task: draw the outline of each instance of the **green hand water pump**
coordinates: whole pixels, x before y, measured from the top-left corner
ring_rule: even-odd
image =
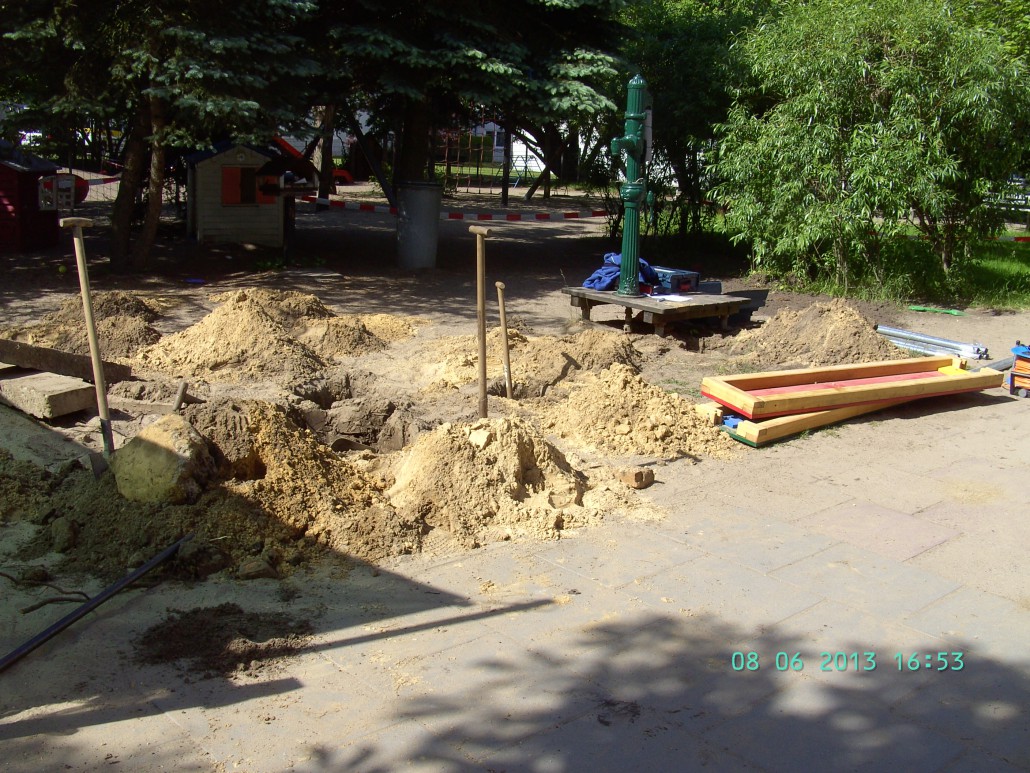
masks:
[[[622,247],[619,284],[617,294],[627,296],[639,296],[639,230],[640,206],[647,194],[645,167],[648,151],[648,112],[650,99],[645,80],[638,74],[631,79],[628,88],[624,135],[612,140],[611,147],[613,157],[617,157],[624,152],[626,178],[620,189],[624,210]]]

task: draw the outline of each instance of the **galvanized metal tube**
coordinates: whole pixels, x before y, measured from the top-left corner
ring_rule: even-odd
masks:
[[[948,348],[957,348],[972,349],[976,351],[987,351],[981,344],[961,342],[883,325],[877,325],[873,328],[881,334],[888,337],[912,340]]]
[[[899,339],[884,337],[891,343],[901,348],[925,354],[936,354],[945,355],[967,359],[985,359],[985,354],[980,352],[958,349],[935,345],[907,339]]]

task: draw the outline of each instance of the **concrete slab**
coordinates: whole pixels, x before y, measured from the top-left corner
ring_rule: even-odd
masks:
[[[959,648],[1022,669],[1030,669],[1030,654],[1025,643],[1030,640],[1030,617],[1025,606],[993,594],[967,587],[962,587],[906,617],[905,624],[949,642],[952,648]]]
[[[29,415],[45,419],[50,419],[89,409],[96,409],[96,393],[94,387],[79,379],[50,373],[21,372],[13,375],[4,374],[0,376],[0,401]]]
[[[853,500],[799,520],[795,524],[839,541],[900,561],[904,561],[946,541],[958,536],[958,532],[950,528],[918,519],[904,513],[861,500]]]
[[[623,588],[624,592],[631,593],[658,610],[683,610],[683,614],[694,616],[705,615],[732,620],[746,628],[772,625],[820,602],[824,596],[784,579],[764,574],[713,556],[704,556],[698,560],[672,568]]]
[[[1027,536],[1030,532],[1024,523],[1023,539],[1018,538],[1018,532],[1010,532],[1003,534],[987,534],[979,532],[959,536],[912,558],[908,563],[977,589],[1004,597],[1016,602],[1025,608],[1030,607],[1030,572],[1027,567]]]
[[[960,583],[943,579],[934,574],[850,545],[838,544],[820,553],[773,572],[771,576],[824,595],[829,598],[890,620],[899,620],[937,600],[960,587]]]
[[[805,769],[825,771],[868,771],[874,773],[895,768],[933,773],[960,757],[968,747],[961,741],[911,721],[902,721],[892,712],[889,704],[872,695],[826,685],[806,677],[790,680],[788,686],[770,700],[737,717],[723,723],[705,736],[718,747],[729,749],[765,770],[792,773],[798,770],[799,760],[804,760]]]
[[[703,517],[686,526],[681,537],[686,543],[719,557],[727,559],[760,572],[769,572],[825,550],[837,541],[833,538],[809,532],[795,525],[764,516],[758,511],[725,505],[705,508]],[[663,530],[672,529],[680,519],[669,519],[658,527]]]

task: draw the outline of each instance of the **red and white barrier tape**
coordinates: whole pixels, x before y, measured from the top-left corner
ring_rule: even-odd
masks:
[[[445,211],[440,214],[441,220],[510,221],[540,221],[602,217],[608,214],[605,210],[593,210],[581,212],[541,212],[473,213],[461,211]],[[357,211],[397,215],[397,209],[388,206],[323,199],[312,196],[300,197],[302,201]]]

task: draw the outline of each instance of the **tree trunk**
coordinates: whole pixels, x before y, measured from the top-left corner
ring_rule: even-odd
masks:
[[[334,189],[334,182],[333,178],[334,164],[332,149],[335,124],[335,105],[327,105],[322,108],[322,116],[319,147],[313,158],[313,162],[319,173],[318,199],[328,200],[330,194]],[[327,204],[317,203],[316,210],[323,210],[328,208]]]
[[[126,271],[130,268],[131,246],[131,228],[135,209],[141,184],[146,153],[146,144],[145,140],[150,124],[148,106],[144,103],[138,107],[131,129],[125,142],[124,164],[111,216],[111,262],[113,270],[117,272]]]
[[[409,100],[405,106],[401,146],[395,169],[395,181],[423,181],[429,157],[429,108],[427,99],[423,98],[418,100]]]
[[[142,269],[149,268],[151,264],[151,252],[157,234],[163,202],[163,189],[165,177],[165,148],[166,118],[164,101],[155,96],[150,98],[150,122],[151,126],[149,183],[147,193],[147,205],[142,229],[132,249],[132,268]]]

